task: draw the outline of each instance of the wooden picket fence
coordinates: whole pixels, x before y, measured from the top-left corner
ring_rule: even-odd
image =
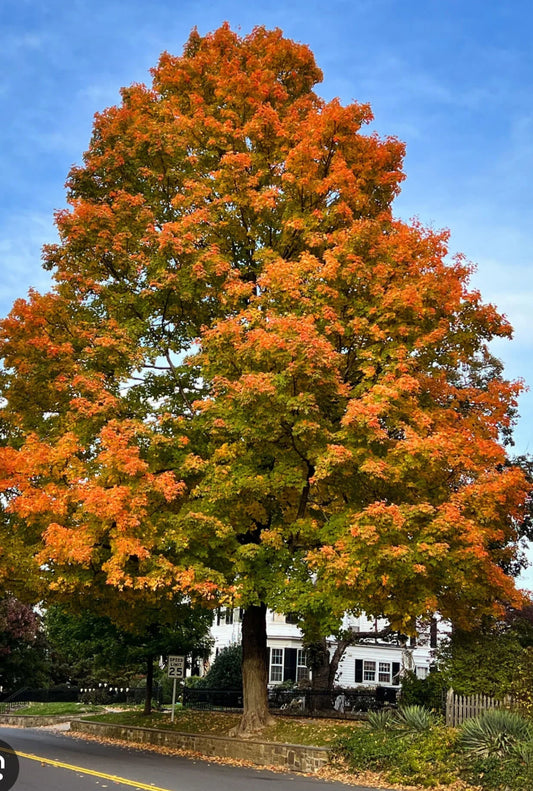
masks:
[[[479,715],[485,711],[495,708],[511,708],[513,702],[511,697],[507,696],[500,700],[491,697],[483,694],[477,694],[466,696],[456,694],[453,689],[449,689],[446,696],[445,713],[446,725],[451,726],[458,726],[465,720]]]

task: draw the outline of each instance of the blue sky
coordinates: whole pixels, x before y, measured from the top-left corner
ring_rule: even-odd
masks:
[[[495,353],[504,360],[508,376],[533,385],[533,210],[532,190],[533,160],[533,56],[530,44],[533,8],[528,0],[329,0],[270,0],[238,2],[225,0],[1,0],[0,17],[0,316],[7,314],[15,298],[25,295],[29,287],[48,288],[48,276],[40,267],[40,246],[54,238],[53,212],[64,205],[64,184],[70,165],[79,161],[89,142],[93,113],[117,102],[120,86],[151,80],[148,72],[164,49],[179,54],[193,26],[203,35],[226,21],[244,34],[257,25],[281,28],[287,36],[310,45],[325,76],[319,91],[324,97],[370,102],[375,116],[374,128],[382,135],[395,135],[407,143],[406,179],[394,213],[406,219],[416,216],[426,225],[451,229],[451,250],[464,252],[479,268],[472,282],[508,317],[515,328],[515,340],[494,345]],[[533,392],[522,396],[515,451],[533,453]]]

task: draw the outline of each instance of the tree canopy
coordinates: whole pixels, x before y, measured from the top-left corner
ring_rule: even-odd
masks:
[[[44,622],[50,665],[50,675],[54,682],[68,682],[82,687],[109,681],[132,687],[135,677],[147,671],[146,705],[151,708],[153,664],[161,655],[178,654],[208,657],[210,645],[209,633],[210,615],[207,611],[182,605],[167,606],[166,610],[149,610],[149,618],[141,602],[142,612],[135,629],[126,630],[115,625],[120,620],[97,614],[88,608],[76,613],[67,604],[50,606],[44,616]],[[117,607],[121,605],[120,594],[117,594]]]
[[[181,56],[162,55],[151,84],[123,88],[121,103],[96,115],[90,146],[68,179],[68,208],[56,214],[60,241],[45,248],[44,259],[56,282],[51,293],[18,301],[1,327],[3,413],[10,439],[0,455],[0,477],[17,537],[34,549],[35,565],[58,597],[85,590],[97,572],[119,590],[186,595],[206,603],[301,612],[323,633],[332,630],[345,609],[387,617],[396,630],[412,631],[416,617],[440,612],[465,624],[520,598],[506,569],[516,556],[528,486],[522,470],[507,463],[505,444],[511,430],[520,384],[507,381],[488,347],[492,338],[511,336],[510,324],[469,285],[470,266],[462,256],[448,257],[448,235],[394,218],[391,205],[402,180],[403,144],[362,130],[373,119],[369,105],[322,100],[313,89],[322,76],[309,49],[261,27],[241,38],[226,25],[203,38],[194,30]]]

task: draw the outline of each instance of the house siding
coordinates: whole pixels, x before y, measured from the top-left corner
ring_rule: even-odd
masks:
[[[437,619],[420,632],[419,637],[403,646],[398,643],[386,642],[378,638],[348,647],[339,664],[337,682],[340,687],[350,688],[360,686],[397,685],[399,675],[407,670],[414,670],[421,678],[428,672],[433,648],[448,632],[448,626],[444,621]],[[271,681],[271,660],[269,664],[269,680],[271,685],[297,679],[297,651],[303,647],[303,634],[296,625],[286,622],[285,616],[267,611],[267,641],[270,661],[273,649],[282,650],[282,672],[276,671],[277,680]],[[222,648],[241,641],[241,621],[235,613],[231,623],[226,623],[226,616],[224,612],[219,616],[215,615],[212,630],[214,644],[211,661]],[[386,621],[370,619],[363,615],[357,618],[346,615],[342,626],[362,632],[379,631],[386,626]],[[374,664],[374,680],[365,680],[363,669],[365,661]],[[331,637],[328,641],[331,653],[335,647],[335,639]],[[372,675],[371,666],[367,664],[367,675]]]

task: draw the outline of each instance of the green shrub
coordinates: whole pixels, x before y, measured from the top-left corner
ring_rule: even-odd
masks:
[[[183,685],[186,687],[193,688],[204,687],[206,686],[205,681],[205,677],[195,676],[189,676],[184,679]]]
[[[459,729],[459,744],[462,749],[476,758],[502,758],[512,753],[520,743],[529,742],[533,737],[533,729],[529,722],[517,713],[501,709],[491,709],[479,716],[465,721]]]
[[[469,632],[455,630],[448,642],[440,646],[437,652],[436,659],[438,670],[446,681],[446,686],[454,689],[458,694],[465,695],[480,693],[499,698],[512,693],[512,683],[525,652],[517,637],[510,632],[502,631],[502,626],[486,624],[483,629]]]
[[[367,713],[367,722],[369,727],[375,731],[390,730],[401,731],[403,734],[408,733],[415,733],[428,731],[435,722],[435,718],[433,714],[423,707],[415,705],[401,707],[398,711],[385,709]]]
[[[458,745],[463,749],[467,762],[463,772],[464,779],[473,784],[477,784],[487,791],[531,791],[533,787],[533,725],[517,713],[499,709],[492,709],[477,717],[467,720],[459,729]]]
[[[425,679],[417,678],[415,671],[409,671],[403,674],[400,698],[401,705],[419,705],[437,712],[441,712],[443,707],[443,701],[446,689],[446,681],[442,673],[436,670],[432,669]]]
[[[448,784],[458,780],[457,755],[455,746],[456,734],[454,730],[434,724],[429,730],[417,731],[416,733],[399,730],[360,728],[348,736],[338,739],[334,747],[334,752],[345,759],[354,772],[368,770],[383,772],[390,783],[402,783],[430,788],[440,784]]]
[[[240,644],[232,644],[221,650],[209,670],[198,685],[218,689],[227,689],[238,690],[242,689],[242,648]]]
[[[384,730],[358,729],[351,734],[339,738],[333,746],[333,753],[347,760],[351,768],[358,770],[370,769],[378,771],[388,769],[403,750],[402,741]]]
[[[512,696],[522,712],[529,716],[533,716],[533,647],[528,645],[518,659],[512,681],[510,685],[509,692]]]
[[[462,778],[472,785],[480,786],[483,791],[533,791],[533,768],[531,764],[524,763],[517,755],[511,754],[504,760],[495,756],[490,758],[473,760],[462,773]]]

